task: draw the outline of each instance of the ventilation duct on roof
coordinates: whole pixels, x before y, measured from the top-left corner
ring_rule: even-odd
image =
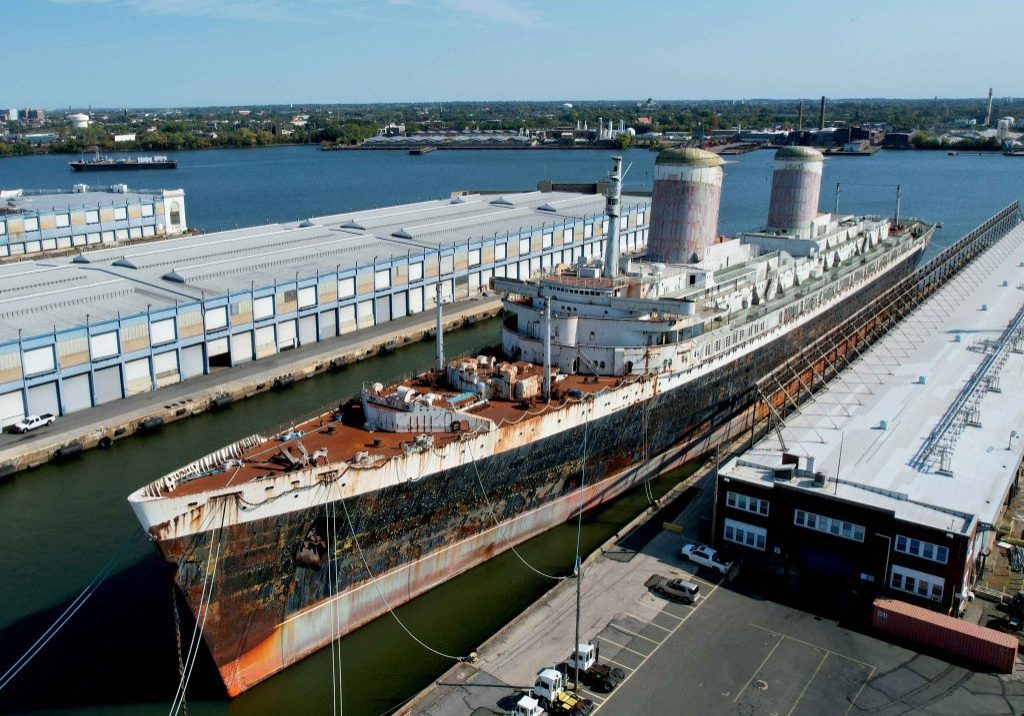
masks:
[[[136,265],[126,257],[123,256],[119,259],[113,262],[112,261],[112,265],[131,269],[137,269]]]
[[[162,275],[162,279],[182,284],[186,283],[185,279],[179,274],[174,270]]]
[[[514,207],[514,203],[502,196],[489,202],[492,205]]]
[[[397,238],[408,239],[410,240],[414,238],[412,234],[406,229],[402,228],[392,233],[392,236]]]
[[[311,220],[307,219],[302,221],[297,225],[301,228],[309,228],[317,225]]]
[[[90,263],[89,259],[83,254],[79,253],[72,259],[72,263],[81,264],[86,264]]]
[[[557,211],[556,207],[552,206],[549,202],[537,208],[541,211],[553,212]]]
[[[464,199],[460,196],[458,196],[451,199],[450,204],[461,204],[466,203],[465,199]]]
[[[365,230],[364,226],[355,219],[344,222],[341,226],[343,228],[358,230]]]

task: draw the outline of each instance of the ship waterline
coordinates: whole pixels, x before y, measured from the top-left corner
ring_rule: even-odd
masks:
[[[852,287],[790,327],[674,385],[669,376],[640,376],[604,393],[631,396],[613,409],[599,407],[615,401],[597,393],[552,410],[525,425],[510,423],[483,435],[468,434],[431,450],[390,458],[381,467],[363,468],[347,466],[318,468],[299,491],[293,474],[266,481],[279,496],[256,505],[251,485],[234,489],[229,485],[174,517],[142,516],[166,560],[177,567],[175,578],[203,629],[203,635],[230,694],[237,694],[354,629],[488,558],[575,515],[582,500],[587,510],[713,447],[720,438],[744,429],[756,379],[860,307],[910,270],[928,239],[927,235],[905,244],[867,285]],[[205,576],[213,554],[219,569],[211,585]],[[585,436],[587,486],[580,496]],[[557,429],[563,419],[573,427]]]

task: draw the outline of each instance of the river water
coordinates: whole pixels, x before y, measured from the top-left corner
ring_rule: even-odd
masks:
[[[95,450],[70,463],[33,470],[0,487],[0,670],[6,670],[128,539],[129,549],[113,575],[28,668],[0,696],[0,711],[57,714],[166,714],[177,682],[177,660],[168,575],[152,547],[141,537],[131,537],[137,524],[124,498],[137,486],[244,435],[282,425],[282,421],[356,394],[363,380],[394,377],[430,365],[433,348],[420,344],[235,405],[228,410],[169,425],[154,435],[122,441],[109,450]],[[0,188],[68,188],[77,181],[186,188],[189,224],[209,230],[441,197],[459,189],[530,189],[542,177],[558,181],[595,181],[609,168],[610,151],[440,151],[416,158],[401,152],[321,152],[312,146],[254,150],[216,150],[176,154],[179,170],[73,176],[63,155],[0,159]],[[1024,160],[996,155],[950,157],[940,152],[883,152],[873,157],[830,159],[826,165],[821,207],[830,210],[839,181],[843,211],[893,214],[896,183],[902,186],[902,214],[943,223],[931,251],[951,242],[1024,192]],[[397,610],[402,620],[421,640],[447,654],[466,654],[552,585],[508,552]],[[413,642],[389,615],[340,640],[345,712],[357,716],[380,715],[414,694],[451,664]],[[230,702],[222,694],[213,666],[205,652],[197,664],[190,691],[189,713],[249,716],[289,713],[328,713],[332,707],[330,649],[324,649]],[[757,152],[732,158],[726,166],[720,224],[723,234],[759,226],[766,212],[772,154]],[[640,489],[586,517],[582,546],[591,551],[649,503]],[[576,530],[563,525],[528,543],[519,552],[541,570],[564,573],[571,568]],[[497,341],[499,325],[494,319],[447,336],[449,352],[469,351]],[[635,149],[626,153],[626,189],[649,190],[655,154]],[[653,489],[659,495],[680,478],[679,473],[661,478]]]

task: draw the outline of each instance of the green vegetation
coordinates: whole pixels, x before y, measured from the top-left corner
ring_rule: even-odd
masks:
[[[51,114],[44,126],[32,128],[14,121],[6,124],[14,138],[5,142],[0,134],[0,155],[48,151],[79,153],[96,146],[102,151],[168,151],[214,147],[250,147],[298,143],[340,145],[355,145],[376,134],[377,128],[392,122],[405,125],[407,132],[420,131],[549,129],[582,125],[596,130],[599,120],[618,126],[619,120],[641,132],[692,132],[737,126],[796,128],[800,100],[754,100],[723,101],[609,102],[578,102],[569,108],[557,102],[461,102],[438,104],[263,106],[244,108],[220,107],[171,110],[113,110],[92,112],[93,124],[86,130],[72,130],[62,114]],[[891,131],[920,131],[914,145],[923,148],[946,148],[938,137],[956,121],[984,120],[986,98],[963,100],[828,100],[825,120],[853,125],[871,122],[884,123]],[[41,149],[18,141],[17,134],[32,131],[58,133],[59,142]],[[996,99],[992,117],[1024,116],[1024,100]],[[804,128],[818,126],[818,100],[804,99]],[[992,141],[964,140],[955,146],[965,149],[992,149]],[[136,142],[113,142],[117,134],[136,134]],[[638,143],[636,138],[621,137],[619,146]]]
[[[634,137],[628,133],[626,134],[620,134],[615,138],[615,142],[619,149],[625,150],[629,148],[634,142]]]
[[[910,140],[915,148],[929,150],[944,149],[960,151],[997,151],[1001,150],[1001,144],[997,138],[991,137],[980,139],[961,139],[954,141],[935,135],[930,132],[921,130],[914,133]]]

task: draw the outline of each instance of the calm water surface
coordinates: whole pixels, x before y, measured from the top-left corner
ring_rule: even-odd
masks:
[[[106,562],[137,526],[124,498],[139,485],[243,435],[265,429],[356,393],[362,381],[396,376],[431,364],[433,346],[421,344],[233,406],[226,411],[170,425],[155,435],[125,441],[106,451],[93,451],[66,465],[43,467],[0,487],[0,671],[26,648]],[[217,150],[176,154],[178,171],[75,176],[67,167],[67,155],[0,159],[0,188],[67,188],[80,179],[140,187],[185,187],[189,224],[207,231],[440,197],[460,189],[530,189],[543,177],[558,181],[594,181],[607,171],[611,151],[440,151],[416,158],[401,152],[321,152],[311,146],[255,150]],[[176,654],[168,576],[151,545],[139,537],[116,572],[72,622],[0,698],[0,711],[60,714],[166,714],[177,680]],[[831,210],[836,182],[842,182],[841,209],[851,212],[893,214],[896,183],[903,186],[902,213],[943,223],[933,250],[955,239],[1024,192],[1024,160],[996,155],[950,157],[938,152],[884,152],[872,157],[827,160],[821,206]],[[440,651],[466,654],[551,585],[506,553],[397,610],[412,631]],[[412,642],[388,615],[341,640],[345,711],[354,716],[376,716],[412,695],[451,664]],[[191,714],[329,713],[331,706],[330,649],[323,650],[230,702],[222,696],[214,668],[204,652],[197,665],[189,705]],[[758,152],[731,159],[727,164],[720,223],[723,234],[758,227],[766,214],[772,153]],[[591,550],[648,504],[641,489],[587,517],[583,545]],[[544,570],[564,572],[571,568],[574,530],[564,525],[532,541],[520,552]],[[649,190],[655,154],[635,149],[626,153],[626,189]],[[450,352],[469,351],[497,341],[498,322],[490,321],[449,336]],[[660,494],[680,476],[664,477],[654,488]]]

